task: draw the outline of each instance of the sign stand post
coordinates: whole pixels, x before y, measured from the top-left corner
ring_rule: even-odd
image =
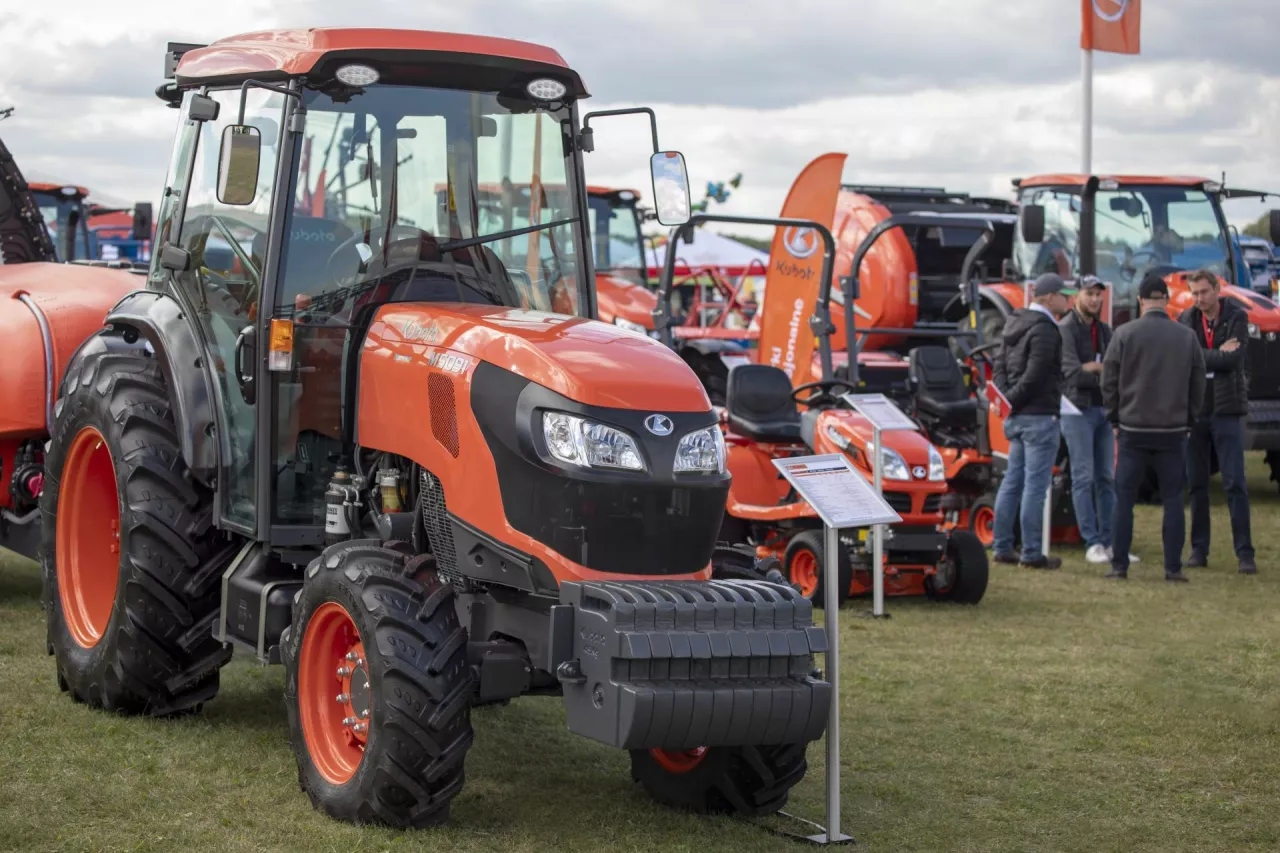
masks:
[[[831,690],[826,739],[826,825],[821,832],[804,838],[818,845],[853,843],[854,839],[840,831],[840,797],[839,656],[838,591],[839,533],[840,529],[899,522],[901,518],[842,453],[772,460],[773,464],[803,499],[813,507],[824,522],[824,623],[828,649],[825,656],[826,675]]]
[[[884,582],[883,559],[883,524],[876,524],[873,529],[873,617],[884,617]],[[873,456],[874,488],[878,494],[883,494],[883,463],[881,443],[881,426],[873,419]]]

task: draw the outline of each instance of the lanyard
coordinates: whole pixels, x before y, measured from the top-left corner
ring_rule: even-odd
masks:
[[[1207,349],[1212,349],[1214,345],[1214,333],[1213,326],[1209,321],[1207,317],[1202,313],[1202,328]]]
[[[1093,352],[1096,356],[1099,352],[1099,334],[1096,319],[1090,326]]]

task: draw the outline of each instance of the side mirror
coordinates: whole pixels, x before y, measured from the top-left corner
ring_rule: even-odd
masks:
[[[231,205],[249,205],[256,195],[261,147],[261,136],[257,128],[247,125],[229,125],[224,129],[221,142],[217,190],[217,197],[221,203]]]
[[[153,211],[151,202],[137,202],[134,207],[131,239],[139,242],[151,240],[153,225]]]
[[[1043,242],[1045,233],[1045,210],[1042,205],[1030,204],[1022,208],[1020,218],[1020,231],[1024,242],[1031,244],[1038,244]]]
[[[651,173],[658,221],[665,226],[678,226],[688,222],[691,214],[691,201],[686,166],[683,156],[678,151],[656,152],[651,158]]]
[[[1280,209],[1274,209],[1269,212],[1269,230],[1270,240],[1273,245],[1280,245]]]

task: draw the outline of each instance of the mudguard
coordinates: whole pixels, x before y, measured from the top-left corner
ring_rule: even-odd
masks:
[[[812,605],[790,586],[758,580],[697,582],[564,582],[552,622],[552,663],[562,684],[569,730],[619,748],[683,750],[704,746],[776,745],[806,743],[821,737],[827,724],[831,684],[813,676],[814,655],[827,651],[825,630],[812,624]]]
[[[214,399],[211,393],[200,342],[182,307],[175,298],[165,292],[145,290],[132,292],[119,301],[106,317],[105,323],[115,330],[124,332],[127,340],[131,331],[148,342],[158,358],[172,397],[184,461],[194,477],[211,486],[218,470],[218,451],[214,431],[215,422]]]

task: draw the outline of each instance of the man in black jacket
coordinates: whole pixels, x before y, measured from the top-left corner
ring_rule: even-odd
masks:
[[[1005,326],[1002,344],[995,356],[993,382],[1011,404],[1003,427],[1010,444],[1007,467],[995,500],[994,561],[1034,568],[1059,568],[1061,559],[1043,555],[1043,511],[1060,437],[1062,337],[1055,320],[1069,309],[1068,296],[1075,294],[1056,273],[1044,273],[1033,283],[1033,303],[1026,309],[1016,310]],[[1014,522],[1020,519],[1022,552],[1020,560],[1013,554]]]
[[[1248,412],[1246,351],[1248,319],[1246,312],[1229,300],[1221,297],[1218,277],[1210,271],[1198,270],[1187,278],[1195,304],[1180,315],[1179,321],[1194,332],[1205,361],[1207,385],[1204,401],[1190,436],[1187,459],[1191,509],[1191,552],[1187,566],[1205,568],[1210,546],[1209,489],[1211,449],[1216,451],[1230,515],[1234,550],[1240,573],[1252,574],[1257,572],[1250,526],[1250,509],[1244,471],[1244,417]]]
[[[1064,395],[1080,410],[1080,414],[1063,414],[1060,427],[1069,453],[1074,513],[1078,527],[1086,546],[1086,561],[1097,564],[1111,562],[1112,518],[1115,500],[1114,480],[1115,436],[1103,406],[1101,383],[1104,356],[1112,337],[1112,328],[1100,318],[1106,285],[1094,276],[1084,280],[1072,308],[1059,324],[1063,342],[1062,374]]]
[[[1115,475],[1116,491],[1110,578],[1126,579],[1133,528],[1133,510],[1139,486],[1149,464],[1155,470],[1164,511],[1162,529],[1166,580],[1185,582],[1181,559],[1185,533],[1183,498],[1187,436],[1204,397],[1205,373],[1204,358],[1192,332],[1170,318],[1166,311],[1169,293],[1165,281],[1157,275],[1148,273],[1139,286],[1142,316],[1118,327],[1104,358],[1102,393],[1109,421],[1119,428],[1119,448]]]

